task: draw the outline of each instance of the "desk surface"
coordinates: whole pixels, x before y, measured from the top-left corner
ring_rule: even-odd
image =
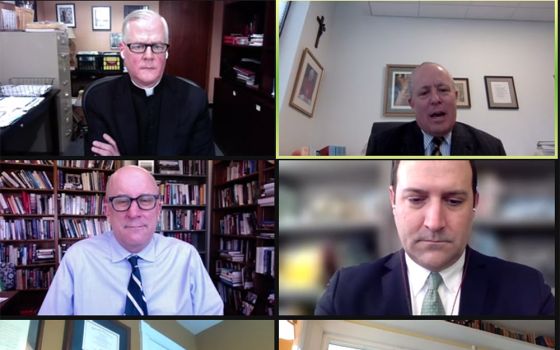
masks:
[[[0,315],[4,314],[4,310],[6,310],[10,305],[13,301],[18,293],[18,291],[13,290],[15,291],[4,291],[0,292],[0,298],[8,298],[7,300],[0,302]]]

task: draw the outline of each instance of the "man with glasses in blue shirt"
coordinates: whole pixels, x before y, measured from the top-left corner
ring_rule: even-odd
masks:
[[[116,171],[108,180],[104,208],[112,230],[91,238],[76,243],[69,248],[62,260],[38,315],[120,315],[135,316],[158,315],[223,315],[223,303],[206,270],[196,249],[188,243],[158,234],[154,234],[162,206],[156,181],[148,171],[136,166],[126,166]]]
[[[124,19],[122,28],[123,38],[120,44],[120,54],[129,73],[117,78],[105,78],[90,84],[84,96],[84,110],[88,124],[88,132],[84,143],[86,155],[116,156],[123,155],[147,156],[164,155],[193,155],[210,156],[215,155],[206,93],[193,83],[184,79],[164,74],[165,67],[169,52],[169,30],[166,20],[154,11],[148,10],[138,10],[131,13]]]

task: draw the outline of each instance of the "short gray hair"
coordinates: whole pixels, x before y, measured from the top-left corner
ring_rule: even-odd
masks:
[[[412,74],[410,76],[408,83],[408,89],[409,97],[411,98],[413,94],[413,83],[414,77],[417,71],[418,70],[422,67],[426,65],[435,65],[440,67],[444,69],[447,73],[451,79],[452,83],[453,82],[453,78],[452,76],[447,69],[440,64],[433,62],[423,62],[413,70]],[[453,83],[451,87],[454,91],[455,90],[455,86]]]
[[[122,38],[123,42],[128,42],[128,24],[131,22],[141,20],[150,20],[154,18],[160,19],[163,25],[164,29],[164,42],[169,44],[169,30],[168,25],[165,19],[160,15],[154,11],[145,9],[136,10],[127,15],[124,20],[122,26],[122,32],[123,36]]]

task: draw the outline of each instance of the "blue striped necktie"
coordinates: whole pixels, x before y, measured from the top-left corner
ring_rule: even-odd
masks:
[[[135,255],[128,257],[128,260],[132,267],[132,271],[128,287],[126,303],[125,310],[125,315],[139,316],[143,316],[148,315],[146,301],[143,291],[141,277],[140,272],[138,266],[138,261],[139,257]]]

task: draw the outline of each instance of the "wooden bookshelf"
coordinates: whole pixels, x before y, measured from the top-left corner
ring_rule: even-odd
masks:
[[[224,311],[226,315],[272,315],[275,311],[275,279],[274,266],[275,234],[276,230],[274,192],[268,193],[272,198],[272,205],[258,205],[265,183],[275,183],[275,161],[257,160],[245,160],[243,161],[215,161],[213,165],[213,188],[211,242],[211,264],[210,273],[225,304]],[[270,251],[266,258],[262,250],[267,247]]]

